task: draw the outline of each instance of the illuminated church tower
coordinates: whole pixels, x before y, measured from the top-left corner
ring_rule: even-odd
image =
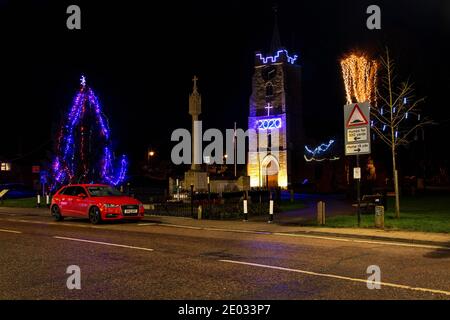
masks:
[[[257,51],[255,59],[255,68],[252,81],[252,94],[250,98],[248,129],[255,129],[256,135],[250,135],[247,170],[250,180],[251,187],[280,187],[285,188],[301,181],[301,172],[304,165],[303,150],[304,146],[303,123],[301,99],[301,68],[298,62],[298,56],[289,54],[287,50],[281,47],[276,18],[270,51],[267,56]]]

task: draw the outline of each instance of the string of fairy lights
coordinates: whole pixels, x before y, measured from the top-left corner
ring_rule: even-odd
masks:
[[[346,94],[347,104],[369,101],[372,105],[376,105],[376,93],[375,88],[377,80],[377,76],[378,64],[375,60],[371,60],[364,55],[351,54],[340,61]]]

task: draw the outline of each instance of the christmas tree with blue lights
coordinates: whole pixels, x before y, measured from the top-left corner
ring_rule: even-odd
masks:
[[[86,78],[82,75],[80,89],[74,98],[71,108],[59,131],[57,139],[55,156],[52,164],[53,190],[63,185],[79,183],[104,183],[116,186],[122,183],[125,179],[127,167],[127,160],[124,155],[115,163],[114,155],[112,149],[111,137],[107,119],[103,113],[97,98],[93,91],[86,83]]]

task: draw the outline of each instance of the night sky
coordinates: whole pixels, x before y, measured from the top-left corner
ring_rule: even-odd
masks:
[[[128,1],[113,4],[109,1],[0,1],[0,94],[0,156],[14,158],[20,153],[33,160],[52,150],[52,136],[62,116],[66,113],[79,86],[80,73],[85,74],[89,85],[94,89],[109,120],[117,151],[128,154],[134,163],[144,155],[148,146],[154,148],[162,158],[170,158],[170,134],[176,128],[191,128],[188,112],[188,96],[192,87],[192,75],[199,76],[199,89],[202,95],[204,127],[232,128],[235,120],[239,127],[246,128],[255,50],[268,50],[273,28],[273,1],[158,1],[154,2]],[[342,108],[345,98],[338,60],[348,51],[359,48],[377,56],[386,44],[390,47],[402,77],[410,77],[416,84],[418,96],[426,96],[425,111],[441,124],[431,134],[448,136],[450,114],[448,100],[450,89],[450,56],[448,50],[450,35],[450,1],[397,1],[278,1],[278,19],[282,44],[291,52],[299,54],[303,72],[304,119],[309,140],[317,142],[342,135]],[[366,7],[377,3],[382,9],[382,30],[372,32],[366,28]],[[66,7],[74,3],[81,7],[82,30],[67,30],[66,25]],[[443,140],[432,138],[430,144],[441,146]]]

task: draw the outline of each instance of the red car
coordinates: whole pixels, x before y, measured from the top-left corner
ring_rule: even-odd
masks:
[[[56,221],[61,221],[65,217],[88,218],[93,224],[97,224],[102,221],[126,219],[141,220],[144,216],[144,208],[142,203],[136,199],[125,195],[110,186],[101,184],[79,184],[75,185],[70,185],[63,187],[53,196],[51,204],[51,212]]]

